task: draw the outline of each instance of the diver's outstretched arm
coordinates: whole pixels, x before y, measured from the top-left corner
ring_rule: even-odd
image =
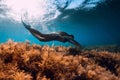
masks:
[[[80,44],[76,41],[73,39],[71,39],[67,41],[75,45],[77,49],[78,48],[80,50],[82,48]]]
[[[33,36],[34,36],[39,40],[44,42],[49,41],[56,40],[57,41],[64,42],[68,42],[73,44],[76,45],[77,48],[81,49],[81,45],[76,41],[74,40],[74,36],[72,35],[70,35],[64,32],[51,34],[43,34],[40,32],[32,28],[31,27],[31,26],[26,24],[26,23],[23,22],[23,20],[21,20],[23,25],[24,25],[26,29],[30,31]]]

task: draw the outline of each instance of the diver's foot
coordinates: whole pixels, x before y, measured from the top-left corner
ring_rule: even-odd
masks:
[[[26,29],[30,29],[31,27],[31,26],[27,24],[22,20],[21,21],[23,25],[24,25]]]

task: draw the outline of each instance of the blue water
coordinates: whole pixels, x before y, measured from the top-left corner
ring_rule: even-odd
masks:
[[[57,22],[57,21],[53,23],[49,28],[52,32],[52,28],[54,27],[56,31],[64,31],[70,34],[73,34],[75,36],[75,40],[79,42],[82,46],[88,46],[105,45],[119,45],[120,43],[120,37],[119,30],[120,30],[118,26],[117,28],[111,27],[105,27],[105,24],[104,26],[98,25],[90,26],[92,25],[81,25],[80,23],[68,22],[69,21],[63,22]],[[47,42],[41,42],[37,40],[33,35],[32,37],[32,34],[27,31],[21,23],[17,23],[17,22],[15,23],[8,20],[3,20],[1,21],[0,22],[0,43],[6,42],[8,39],[12,39],[14,41],[21,42],[25,42],[25,40],[29,40],[32,43],[43,45],[47,45],[46,44],[51,46],[52,45],[63,45],[68,46],[72,44],[68,43],[63,43],[55,41]]]
[[[104,3],[100,4],[94,8],[89,10],[83,9],[66,9],[54,20],[48,23],[50,24],[48,27],[49,32],[65,31],[66,32],[74,35],[76,41],[77,41],[83,46],[90,46],[107,45],[120,45],[120,7],[119,2],[120,4],[120,0],[106,0]],[[13,41],[20,42],[25,42],[25,40],[28,40],[32,43],[30,44],[36,43],[34,44],[46,45],[46,44],[51,46],[52,45],[61,45],[68,46],[72,44],[68,43],[62,43],[57,41],[45,42],[41,42],[36,39],[30,32],[26,30],[22,24],[15,21],[12,21],[8,19],[4,19],[4,21],[1,17],[0,22],[0,43],[6,42],[8,39],[12,39]],[[38,28],[34,27],[38,30],[44,33],[44,34],[48,33],[46,31],[42,31],[40,27],[42,26],[38,25],[36,26],[40,28]],[[5,11],[1,9],[0,12],[1,10],[4,14]],[[0,14],[2,14],[1,12]]]

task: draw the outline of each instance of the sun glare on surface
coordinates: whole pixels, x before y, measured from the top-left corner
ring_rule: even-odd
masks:
[[[33,19],[37,20],[38,19],[42,21],[45,19],[45,15],[49,14],[56,11],[56,10],[55,6],[51,5],[50,1],[46,0],[3,0],[3,4],[7,6],[8,10],[6,14],[7,16],[8,17],[13,18],[15,20],[20,22],[21,20],[21,16],[22,16],[27,13],[27,14],[28,15],[23,17],[27,17],[29,21],[30,20],[35,20]]]

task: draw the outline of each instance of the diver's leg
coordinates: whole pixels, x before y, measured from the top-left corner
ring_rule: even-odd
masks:
[[[28,25],[21,19],[22,24],[26,27],[25,28],[29,30],[31,27],[32,26]]]
[[[23,22],[23,19],[22,21],[23,26],[24,25],[27,30],[29,30],[35,37],[36,34],[42,37],[45,36],[43,34],[36,30],[32,28],[31,27],[31,26],[26,24],[26,23]]]
[[[40,32],[32,28],[31,27],[31,26],[24,23],[22,19],[22,24],[24,25],[26,29],[30,31],[32,35],[36,37],[38,40],[43,41],[49,41],[56,40],[62,42],[66,42],[67,41],[66,38],[62,37],[61,35],[56,33],[48,34],[43,34]],[[67,33],[66,32],[66,34],[67,34]],[[72,43],[72,42],[71,41],[71,43]]]
[[[52,41],[54,38],[55,37],[48,34],[43,34],[40,32],[32,28],[29,28],[31,29],[27,29],[31,32],[31,34],[37,38],[39,40],[44,42],[48,41]]]
[[[22,22],[26,29],[30,31],[33,36],[34,36],[39,40],[44,42],[49,41],[55,40],[57,36],[57,34],[43,34],[37,30],[36,30],[32,28],[30,27],[32,26],[25,24],[22,20]]]
[[[27,24],[23,22],[23,19],[22,21],[23,26],[24,25],[27,30],[30,30],[28,31],[32,33],[31,34],[41,41],[46,41],[48,39],[45,38],[44,34],[40,33],[40,32],[30,27],[32,26],[28,25]]]

